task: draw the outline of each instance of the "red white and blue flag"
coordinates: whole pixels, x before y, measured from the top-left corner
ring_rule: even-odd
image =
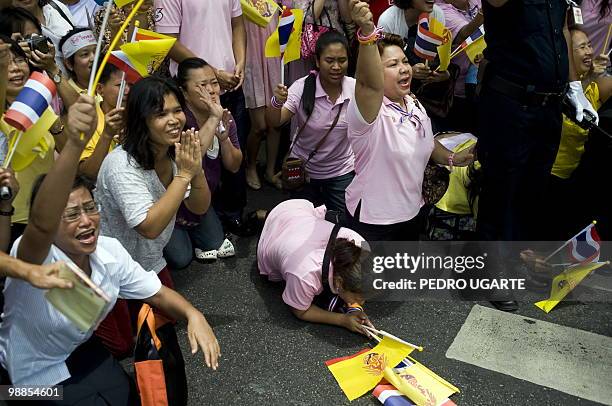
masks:
[[[437,54],[437,47],[443,44],[444,40],[443,38],[429,31],[429,13],[423,13],[419,16],[418,23],[418,29],[414,47],[414,53],[418,56],[429,61],[434,60]]]
[[[380,402],[384,406],[417,406],[401,392],[397,390],[394,386],[387,383],[388,384],[380,384],[375,387],[373,394]],[[457,406],[452,400],[448,399],[443,400],[440,406]]]
[[[49,106],[56,93],[56,87],[52,80],[47,76],[39,72],[33,72],[18,95],[5,114],[4,119],[8,124],[24,132],[33,126],[40,118]]]
[[[139,73],[134,65],[127,55],[123,51],[119,50],[111,51],[111,55],[109,57],[108,62],[117,67],[117,68],[125,73],[125,79],[128,83],[133,84],[142,79],[142,75]]]
[[[599,261],[600,252],[601,248],[600,243],[600,238],[595,228],[595,224],[591,224],[581,232],[572,238],[567,246],[570,262],[575,263],[586,263]]]
[[[484,37],[485,32],[483,24],[478,28],[460,44],[459,48],[463,49],[467,47],[481,38]]]
[[[295,23],[295,17],[292,12],[289,8],[284,8],[283,12],[281,16],[278,28],[279,42],[280,46],[281,58],[284,53],[288,45],[290,36],[293,31],[294,21]]]

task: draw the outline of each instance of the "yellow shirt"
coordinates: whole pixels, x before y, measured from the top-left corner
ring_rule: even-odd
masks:
[[[96,103],[96,109],[98,120],[97,127],[94,133],[82,152],[80,159],[82,161],[90,157],[93,153],[102,133],[104,129],[105,121],[104,113],[100,107],[100,103]],[[114,140],[110,143],[109,152],[117,145]]]
[[[580,163],[581,157],[584,152],[584,146],[588,136],[589,131],[581,128],[575,123],[563,114],[563,123],[560,143],[557,155],[551,171],[552,174],[563,179],[568,179]],[[601,104],[598,86],[596,82],[591,82],[584,91],[585,95],[595,110],[600,108]]]
[[[19,153],[16,152],[11,163],[12,168],[21,168],[16,173],[16,177],[20,185],[20,190],[13,202],[15,209],[15,213],[10,220],[14,223],[27,223],[29,215],[29,207],[32,187],[37,178],[41,175],[49,172],[54,162],[54,152],[55,144],[54,139],[50,133],[46,131],[40,136],[36,137],[33,133],[39,134],[40,126],[50,126],[56,117],[52,111],[45,113],[37,123],[22,135],[18,148]],[[15,129],[2,120],[0,120],[0,131],[8,136]],[[10,145],[17,133],[9,136]]]
[[[470,206],[467,187],[470,183],[470,179],[468,175],[469,171],[469,167],[454,167],[449,177],[449,184],[446,192],[440,200],[434,205],[439,209],[449,213],[463,215],[468,215],[472,214],[476,215],[476,201],[474,205],[474,214]],[[457,152],[470,147],[476,143],[476,140],[472,139],[456,147],[453,152]],[[478,169],[480,165],[477,161],[474,166]]]
[[[72,78],[68,80],[68,82],[71,86],[74,89],[80,94],[85,94],[87,91],[87,89],[85,89],[81,88]],[[102,100],[102,96],[101,96],[98,94],[96,94],[95,99],[97,103],[100,103]]]

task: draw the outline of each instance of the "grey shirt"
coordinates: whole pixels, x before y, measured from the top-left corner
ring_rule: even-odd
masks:
[[[101,234],[116,238],[145,270],[158,273],[167,265],[162,251],[170,239],[175,223],[175,215],[159,236],[153,240],[145,238],[134,229],[145,220],[149,210],[162,196],[167,191],[154,170],[144,170],[119,146],[106,156],[98,174],[95,195],[96,201],[101,207]],[[173,161],[173,172],[176,173],[176,167]]]

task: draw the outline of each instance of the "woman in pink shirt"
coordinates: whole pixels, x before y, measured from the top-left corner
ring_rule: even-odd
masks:
[[[353,98],[355,79],[346,76],[348,65],[348,43],[344,35],[332,30],[321,35],[316,46],[316,62],[318,71],[298,80],[288,89],[280,83],[275,90],[272,106],[268,111],[268,119],[271,125],[277,127],[287,122],[296,115],[298,129],[292,139],[289,155],[307,161],[306,168],[310,181],[302,191],[295,193],[292,197],[306,198],[317,204],[324,203],[329,210],[344,212],[344,191],[354,177],[354,155],[347,137],[347,128],[346,113],[349,100]]]
[[[283,301],[289,306],[296,317],[309,322],[337,325],[359,333],[366,334],[362,328],[363,324],[371,325],[361,307],[364,302],[364,287],[373,286],[365,280],[372,273],[362,272],[360,264],[363,238],[352,230],[336,226],[325,219],[326,208],[322,206],[315,208],[310,201],[299,199],[281,202],[268,214],[257,248],[257,260],[259,272],[273,282],[285,281],[285,286],[282,296]]]
[[[423,204],[422,185],[425,167],[430,159],[439,164],[465,165],[473,160],[471,149],[455,154],[445,148],[433,138],[430,120],[423,107],[410,92],[412,69],[403,50],[403,41],[397,35],[385,35],[380,42],[367,3],[357,0],[350,0],[352,18],[360,29],[360,46],[357,66],[355,96],[350,103],[347,114],[349,139],[355,154],[355,178],[346,191],[346,209],[349,226],[369,241],[417,240],[420,232],[417,216]]]

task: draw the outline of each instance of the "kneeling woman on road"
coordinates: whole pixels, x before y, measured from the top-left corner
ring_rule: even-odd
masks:
[[[285,281],[286,285],[282,297],[295,316],[305,321],[342,326],[352,331],[365,334],[362,324],[371,325],[365,313],[360,309],[364,302],[364,287],[370,285],[364,281],[366,275],[362,272],[360,264],[363,238],[352,230],[339,227],[325,220],[326,208],[322,206],[316,208],[307,200],[296,199],[286,201],[275,207],[268,215],[258,244],[257,253],[258,268],[261,275],[266,275],[270,281]],[[329,257],[328,266],[324,266],[324,258]],[[331,232],[337,232],[335,238]]]
[[[163,286],[155,273],[145,271],[115,238],[98,236],[100,218],[97,205],[91,194],[92,184],[79,177],[74,181],[82,151],[94,130],[97,119],[93,98],[81,94],[79,101],[71,106],[66,127],[68,140],[55,164],[42,183],[35,186],[30,220],[23,235],[15,243],[11,253],[25,261],[35,264],[50,264],[61,260],[73,263],[82,269],[111,299],[105,310],[109,312],[118,297],[143,300],[174,318],[186,320],[192,354],[201,348],[209,367],[216,368],[220,349],[214,334],[203,315],[175,291]],[[93,335],[93,327],[83,333],[45,299],[45,291],[34,287],[24,281],[8,278],[4,292],[6,300],[0,330],[0,384],[31,385],[63,385],[63,404],[100,404],[127,405],[137,396],[131,389],[130,380],[119,364]],[[183,147],[179,145],[176,150],[179,155]]]
[[[348,137],[355,155],[355,178],[346,191],[346,202],[348,225],[369,241],[406,240],[418,240],[419,224],[417,216],[423,204],[422,185],[426,165],[431,158],[437,164],[464,166],[473,160],[471,149],[454,154],[434,139],[430,120],[423,107],[411,93],[412,70],[403,50],[403,42],[399,36],[386,34],[379,41],[367,3],[356,0],[350,1],[353,20],[359,27],[360,46],[357,64],[355,96],[349,104],[347,113]]]

